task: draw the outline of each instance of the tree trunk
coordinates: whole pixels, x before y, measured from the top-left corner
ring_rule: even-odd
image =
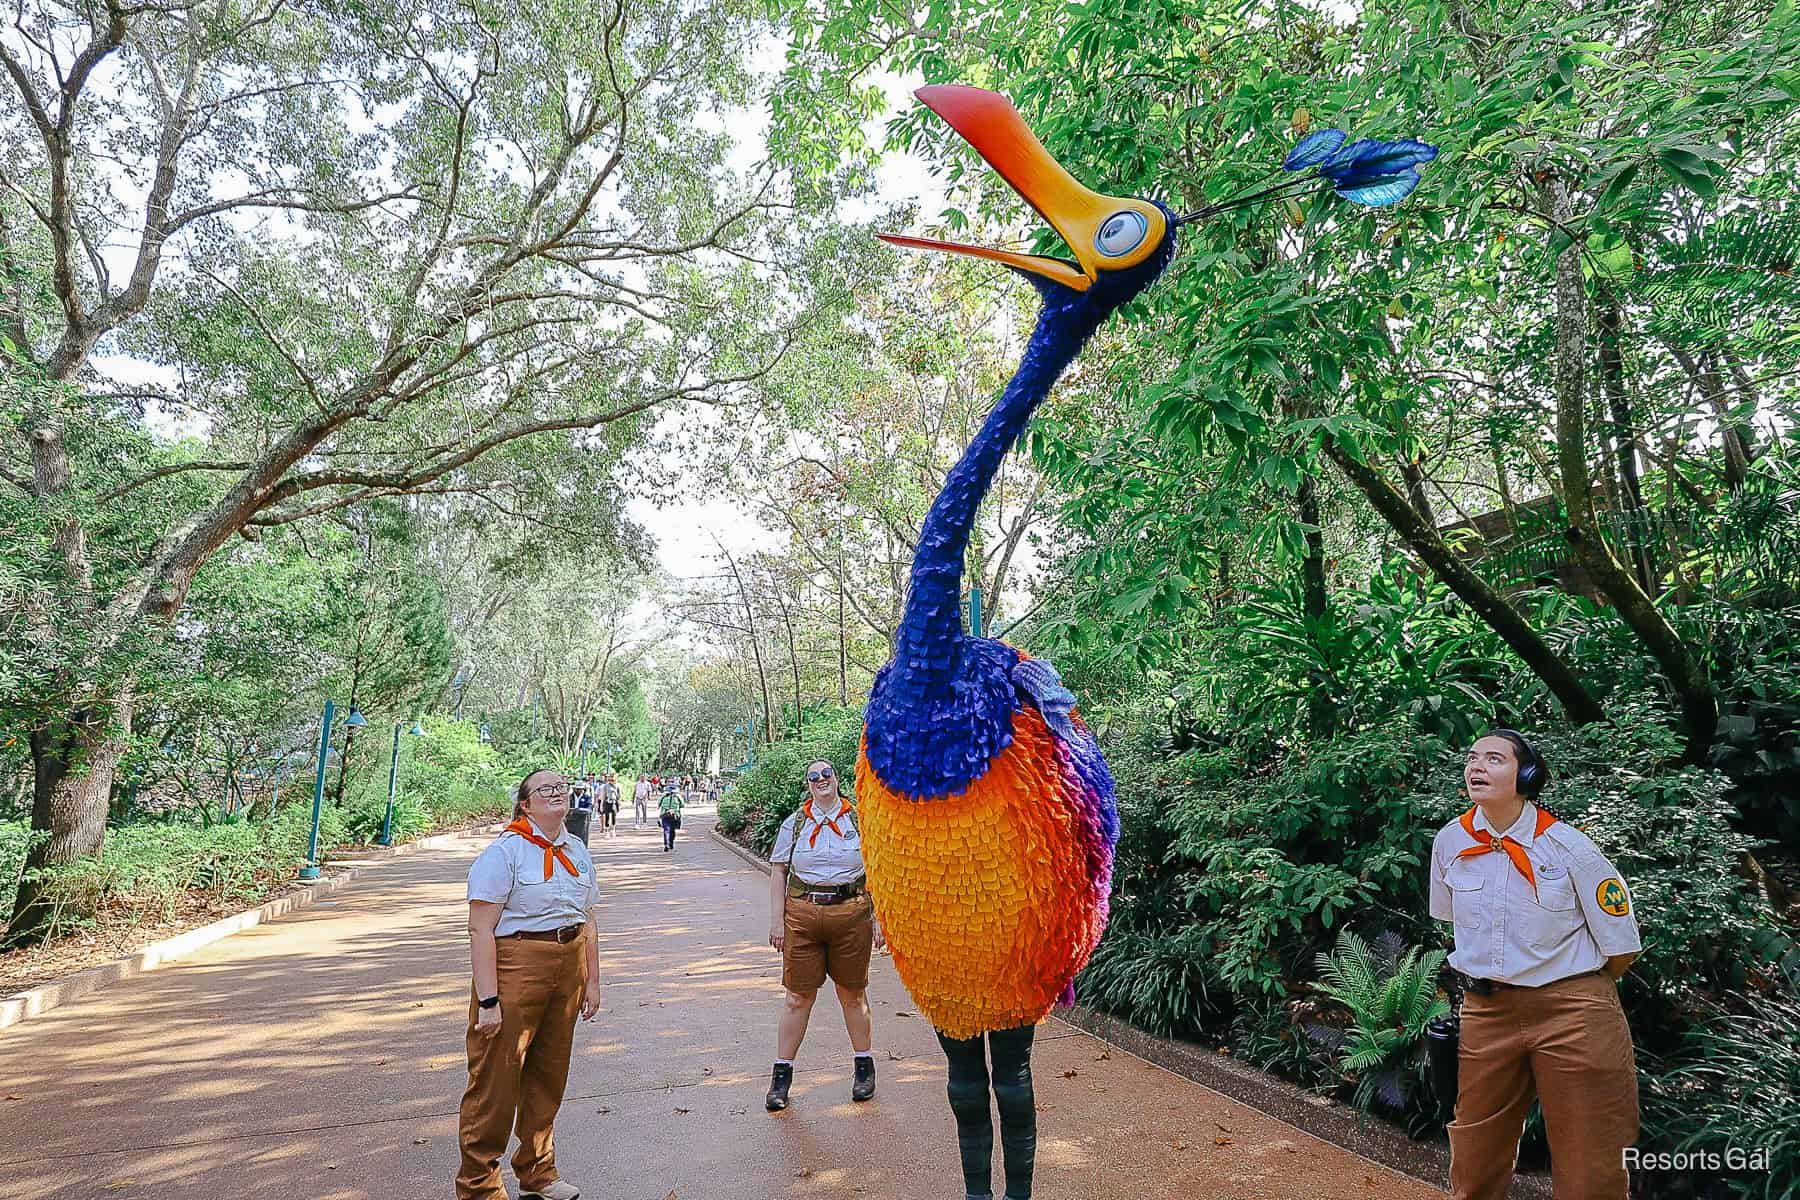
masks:
[[[1648,594],[1657,588],[1657,576],[1651,559],[1644,500],[1636,453],[1635,421],[1625,381],[1621,342],[1624,320],[1617,302],[1609,299],[1598,311],[1600,373],[1610,417],[1609,430],[1616,457],[1625,501],[1620,508],[1629,514],[1632,556],[1641,586]]]
[[[1714,739],[1717,722],[1717,702],[1704,669],[1636,581],[1611,552],[1600,533],[1594,509],[1586,440],[1583,380],[1586,353],[1586,298],[1578,245],[1571,243],[1558,256],[1555,273],[1555,379],[1559,465],[1568,523],[1565,535],[1590,577],[1654,657],[1674,688],[1682,711],[1688,762],[1699,762]],[[1553,174],[1541,187],[1546,216],[1563,227],[1573,219],[1565,180]]]
[[[1309,731],[1316,736],[1328,736],[1335,728],[1337,709],[1332,688],[1330,657],[1324,638],[1330,619],[1322,525],[1315,477],[1309,473],[1301,477],[1298,498],[1299,518],[1307,527],[1304,537],[1306,549],[1301,561],[1302,607],[1308,634],[1326,664],[1309,679],[1308,712]]]
[[[838,550],[837,592],[838,610],[837,614],[839,661],[839,698],[840,708],[848,705],[847,680],[847,669],[848,661],[847,648],[846,603],[841,532],[840,527]]]
[[[128,690],[113,704],[99,704],[73,714],[69,723],[31,731],[29,740],[34,769],[32,831],[50,834],[28,854],[7,939],[12,945],[40,941],[52,935],[56,908],[43,880],[31,878],[35,869],[64,865],[97,853],[103,844],[112,782],[116,765],[125,751],[131,723],[132,701]],[[120,728],[112,728],[105,709],[115,708]]]
[[[1711,365],[1698,362],[1669,338],[1658,337],[1676,359],[1700,395],[1707,403],[1718,421],[1725,464],[1725,477],[1728,489],[1735,494],[1745,483],[1750,460],[1736,424],[1731,417],[1722,382]]]
[[[1367,463],[1351,455],[1334,438],[1326,442],[1327,453],[1344,474],[1365,496],[1417,557],[1507,643],[1559,700],[1572,723],[1581,724],[1602,720],[1605,712],[1568,665],[1549,646],[1510,603],[1467,566],[1389,481]]]

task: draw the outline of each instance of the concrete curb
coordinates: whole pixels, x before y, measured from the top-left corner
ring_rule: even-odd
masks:
[[[368,848],[380,861],[355,865],[342,873],[249,910],[151,944],[121,958],[0,999],[0,1030],[15,1025],[120,981],[134,977],[236,933],[304,907],[347,886],[366,869],[420,850],[446,845],[459,837],[496,831],[504,826],[497,823],[420,838],[391,848]]]
[[[1110,1015],[1079,1005],[1055,1017],[1111,1046],[1286,1123],[1307,1134],[1383,1166],[1435,1186],[1444,1187],[1449,1175],[1449,1151],[1445,1143],[1416,1141],[1391,1124],[1378,1118],[1363,1117],[1354,1109],[1192,1043],[1156,1037]],[[1547,1177],[1517,1175],[1507,1197],[1511,1200],[1550,1200],[1552,1193]],[[712,828],[712,839],[766,875],[769,864]]]

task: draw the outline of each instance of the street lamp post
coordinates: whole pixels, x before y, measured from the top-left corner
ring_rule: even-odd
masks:
[[[747,749],[746,766],[754,766],[754,728],[755,724],[754,715],[748,718],[747,724],[741,724],[737,726],[734,732],[743,733],[747,735]]]
[[[306,864],[300,869],[299,878],[303,880],[318,879],[320,872],[318,858],[318,843],[330,732],[335,710],[333,701],[327,699],[324,705],[320,734],[309,846]]]
[[[396,793],[398,753],[402,726],[396,722],[394,727],[386,810],[384,818],[383,831],[376,844],[387,846],[392,846],[392,821]],[[424,735],[424,730],[416,721],[412,728],[407,731],[409,736],[420,737]]]

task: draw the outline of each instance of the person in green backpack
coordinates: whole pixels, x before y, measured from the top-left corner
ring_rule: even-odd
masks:
[[[659,802],[660,823],[662,829],[665,853],[672,851],[676,834],[681,824],[681,817],[684,801],[675,781],[671,780],[665,784],[664,792]]]

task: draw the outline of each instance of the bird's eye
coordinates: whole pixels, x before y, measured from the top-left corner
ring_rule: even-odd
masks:
[[[1129,253],[1141,244],[1148,232],[1149,227],[1147,219],[1137,211],[1121,211],[1108,218],[1101,227],[1095,239],[1097,248],[1101,253],[1110,257],[1118,257]]]

